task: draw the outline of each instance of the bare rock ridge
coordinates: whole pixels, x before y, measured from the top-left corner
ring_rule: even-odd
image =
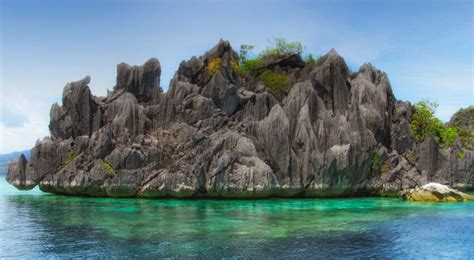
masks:
[[[410,126],[412,108],[408,102],[397,101],[393,94],[387,75],[368,64],[363,65],[358,72],[351,73],[342,57],[332,50],[314,63],[304,63],[297,54],[266,60],[263,66],[251,74],[242,75],[236,68],[237,54],[228,42],[221,40],[216,46],[201,56],[182,62],[174,76],[166,93],[160,88],[161,65],[157,59],[151,59],[141,66],[117,65],[117,84],[106,97],[93,96],[88,86],[90,77],[67,84],[63,92],[62,105],[54,104],[51,109],[50,136],[35,144],[29,161],[23,156],[9,164],[7,181],[19,189],[31,189],[38,185],[42,191],[63,194],[120,197],[207,197],[214,198],[309,197],[371,195],[396,195],[399,191],[432,182],[437,182],[465,190],[472,190],[474,181],[474,152],[467,149],[459,160],[453,148],[443,149],[431,138],[418,145],[414,140]],[[257,75],[263,71],[286,74],[291,87],[287,93],[276,92],[262,82]],[[209,67],[215,60],[220,61],[214,72]],[[373,167],[375,161],[381,167]]]

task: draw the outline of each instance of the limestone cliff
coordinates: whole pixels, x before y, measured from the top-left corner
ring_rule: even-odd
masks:
[[[7,180],[19,189],[31,189],[37,185],[45,192],[81,195],[121,197],[213,197],[233,198],[346,196],[370,194],[392,195],[401,190],[434,181],[465,189],[471,189],[474,182],[474,152],[466,150],[462,159],[457,159],[455,149],[441,149],[431,138],[420,144],[414,141],[410,126],[412,110],[409,103],[395,100],[387,75],[368,64],[362,66],[358,72],[351,73],[342,57],[332,50],[316,62],[306,63],[297,55],[288,55],[267,60],[253,73],[242,75],[235,66],[238,55],[227,41],[220,41],[216,46],[203,55],[181,63],[165,94],[160,87],[161,66],[157,59],[151,59],[141,66],[117,65],[117,84],[106,97],[93,97],[88,86],[90,77],[67,84],[63,91],[62,106],[54,104],[51,109],[50,136],[35,144],[29,161],[23,156],[10,163]],[[283,73],[289,80],[290,89],[287,93],[274,91],[264,84],[258,75],[265,71]],[[209,66],[216,58],[219,62],[214,72]]]

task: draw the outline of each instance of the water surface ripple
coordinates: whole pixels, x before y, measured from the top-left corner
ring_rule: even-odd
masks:
[[[37,190],[26,192],[17,191],[5,182],[4,176],[0,176],[0,257],[37,258],[107,257],[114,258],[144,257],[249,258],[330,258],[334,257],[379,258],[452,258],[465,259],[474,257],[474,203],[421,203],[405,202],[395,198],[315,199],[288,200],[284,199],[253,200],[196,200],[192,201],[94,198],[73,197],[44,194]]]

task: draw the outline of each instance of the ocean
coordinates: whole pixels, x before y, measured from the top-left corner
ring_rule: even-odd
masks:
[[[408,202],[395,198],[306,199],[230,200],[160,200],[97,198],[62,196],[43,193],[37,189],[28,192],[16,190],[5,181],[5,175],[0,175],[0,258],[144,258],[277,258],[281,259],[296,258],[436,258],[463,259],[474,258],[474,203],[424,203]]]

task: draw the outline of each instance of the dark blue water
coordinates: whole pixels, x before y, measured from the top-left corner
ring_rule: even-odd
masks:
[[[67,258],[80,257],[115,258],[168,257],[185,258],[189,257],[204,258],[329,258],[339,257],[358,258],[428,258],[465,259],[474,258],[474,203],[412,203],[393,198],[328,199],[232,201],[204,200],[191,201],[81,198],[45,194],[38,191],[20,192],[9,186],[1,175],[0,186],[0,258]]]

